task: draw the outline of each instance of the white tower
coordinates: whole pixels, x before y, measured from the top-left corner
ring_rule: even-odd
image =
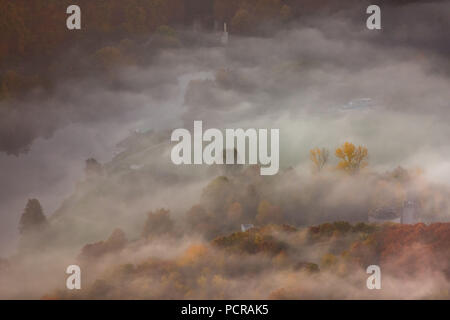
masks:
[[[221,42],[223,45],[227,45],[228,43],[228,38],[229,38],[227,29],[227,25],[228,24],[224,23],[224,29],[223,33],[221,37]]]

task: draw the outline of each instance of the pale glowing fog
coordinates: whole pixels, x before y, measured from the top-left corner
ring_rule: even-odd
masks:
[[[362,268],[353,272],[326,268],[311,277],[306,271],[288,268],[290,258],[279,254],[276,258],[263,255],[230,256],[209,244],[212,239],[239,231],[241,223],[255,223],[245,209],[252,208],[251,185],[255,186],[259,201],[265,199],[282,209],[284,218],[268,223],[293,225],[298,229],[293,233],[274,232],[274,237],[288,246],[287,252],[301,260],[320,264],[320,257],[360,238],[346,234],[339,245],[330,242],[310,243],[306,227],[333,221],[367,222],[368,212],[377,200],[374,193],[385,200],[397,192],[398,184],[378,181],[400,166],[410,172],[417,172],[406,185],[424,200],[421,222],[450,222],[450,76],[448,30],[450,7],[448,2],[416,3],[384,10],[382,30],[376,32],[365,29],[365,16],[351,10],[329,15],[315,15],[265,36],[238,36],[231,32],[227,47],[217,44],[218,33],[178,29],[179,37],[196,37],[200,41],[192,45],[158,50],[142,64],[120,67],[111,74],[84,74],[76,79],[61,79],[51,96],[33,92],[18,103],[26,105],[22,112],[0,122],[6,128],[20,122],[14,134],[3,138],[0,162],[0,256],[15,266],[5,278],[0,275],[0,298],[39,298],[64,287],[66,265],[77,263],[84,245],[106,240],[117,227],[124,231],[128,244],[116,255],[106,254],[94,262],[80,262],[88,267],[86,285],[100,275],[107,280],[114,265],[164,262],[152,271],[156,274],[163,268],[185,268],[172,276],[182,278],[188,267],[192,269],[192,281],[184,284],[194,289],[185,294],[168,277],[160,283],[157,276],[141,273],[128,282],[112,275],[115,290],[99,289],[80,297],[179,298],[419,298],[448,293],[450,279],[443,273],[421,273],[405,282],[393,273],[386,274],[384,292],[365,291],[366,274]],[[280,130],[280,172],[272,177],[230,173],[222,166],[175,166],[170,159],[172,129],[183,128],[193,131],[193,120],[202,120],[205,128],[276,128]],[[27,201],[32,198],[38,199],[54,232],[27,255],[25,241],[20,246],[19,221]],[[343,177],[334,169],[338,163],[334,150],[347,141],[368,148],[368,165],[359,176]],[[149,212],[168,209],[175,226],[171,234],[149,239],[140,238]],[[310,150],[317,147],[330,149],[328,169],[318,177],[311,171]],[[244,213],[234,221],[230,214],[218,218],[227,198],[242,204]],[[103,165],[103,176],[90,179],[85,174],[85,160],[94,158]],[[135,45],[133,50],[145,57],[153,43],[150,38]],[[83,48],[74,47],[69,55],[61,54],[59,64],[69,63],[72,56],[83,57]],[[209,213],[204,216],[192,214],[199,203]],[[202,274],[205,269],[216,270],[217,274]],[[227,183],[214,179],[227,175]],[[399,266],[407,257],[391,263]],[[427,255],[421,252],[418,256],[427,261]],[[220,187],[210,186],[214,180]]]

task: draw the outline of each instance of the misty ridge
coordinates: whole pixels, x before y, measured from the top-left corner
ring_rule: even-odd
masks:
[[[115,39],[93,51],[76,44],[55,61],[55,81],[45,90],[38,86],[17,98],[0,101],[1,127],[0,137],[2,182],[1,231],[16,228],[20,234],[4,231],[2,243],[18,237],[18,247],[0,261],[0,298],[153,298],[157,299],[256,298],[286,299],[309,298],[449,298],[450,281],[448,248],[450,215],[449,102],[448,19],[449,5],[443,2],[409,3],[383,8],[383,35],[365,29],[365,16],[348,7],[291,21],[284,25],[259,23],[253,31],[231,29],[228,46],[220,46],[220,30],[162,27],[150,36],[133,39]],[[261,176],[259,165],[175,166],[170,160],[172,129],[189,127],[200,118],[206,128],[280,128],[280,171],[275,176]],[[400,208],[412,194],[420,206],[420,225],[368,224],[369,214],[378,208]],[[367,149],[366,164],[353,171],[341,166],[337,150],[347,141]],[[370,293],[365,287],[365,266],[380,263],[386,290]],[[82,266],[84,292],[65,291],[65,268],[75,262]],[[328,155],[322,166],[317,164],[309,150],[326,150]],[[59,80],[75,57],[83,66]],[[241,224],[253,224],[256,228],[240,233]],[[25,204],[31,218],[19,219]]]

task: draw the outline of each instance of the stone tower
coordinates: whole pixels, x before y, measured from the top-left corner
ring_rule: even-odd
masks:
[[[221,37],[221,42],[223,45],[227,45],[228,43],[229,36],[228,33],[227,29],[227,25],[228,24],[224,23],[224,30]]]
[[[420,208],[419,204],[416,200],[410,199],[409,199],[404,202],[401,219],[401,223],[404,224],[414,224],[419,222],[419,212]]]

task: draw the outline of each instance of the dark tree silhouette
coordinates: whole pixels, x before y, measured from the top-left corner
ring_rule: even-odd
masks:
[[[164,209],[160,209],[155,212],[149,212],[147,220],[145,223],[144,228],[142,233],[143,237],[147,237],[152,235],[156,235],[169,234],[173,232],[174,228],[174,223],[170,216],[170,212]]]
[[[86,163],[85,172],[86,177],[90,178],[100,176],[103,174],[103,166],[97,160],[93,158],[88,158],[90,159],[87,159],[85,163]]]
[[[29,233],[30,231],[39,230],[43,227],[47,225],[47,220],[44,214],[39,200],[35,199],[29,199],[25,208],[24,212],[21,217],[19,224],[19,230],[21,234]]]

